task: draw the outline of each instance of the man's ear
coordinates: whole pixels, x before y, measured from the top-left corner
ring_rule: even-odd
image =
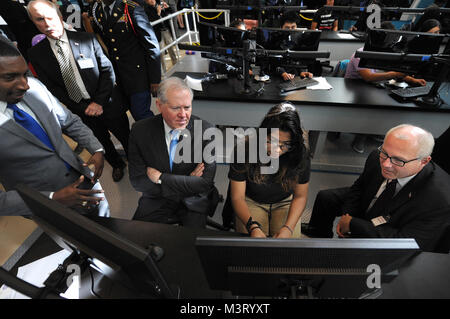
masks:
[[[159,112],[162,113],[161,111],[162,105],[162,104],[159,99],[156,99],[155,103],[156,101],[156,106]]]
[[[422,159],[421,162],[424,166],[430,162],[431,160],[431,156],[427,156],[427,157]]]

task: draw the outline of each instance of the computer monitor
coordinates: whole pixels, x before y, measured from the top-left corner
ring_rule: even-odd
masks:
[[[373,286],[393,278],[395,271],[407,260],[420,250],[414,239],[273,239],[209,237],[198,237],[196,241],[196,248],[209,284],[211,289],[230,291],[234,295],[264,297],[268,296],[285,297],[296,297],[292,294],[298,291],[299,287],[308,288],[309,296],[316,297],[359,297],[372,288],[379,288]],[[376,271],[379,279],[374,278]]]
[[[39,192],[25,185],[18,185],[16,189],[33,214],[33,220],[61,247],[72,252],[79,252],[88,256],[93,263],[97,259],[108,266],[108,270],[112,269],[114,278],[141,297],[150,298],[174,298],[175,294],[163,276],[158,266],[148,250],[132,242],[65,206],[44,196]]]
[[[439,34],[418,32],[403,31],[379,29],[370,29],[367,36],[364,48],[365,51],[390,52],[394,53],[431,54],[438,54],[442,42],[446,35]]]
[[[410,59],[414,54],[419,55],[425,55],[438,54],[445,35],[428,33],[424,33],[404,31],[377,29],[370,29],[367,36],[363,51],[390,53],[396,53],[406,56],[402,61],[385,59],[381,60],[377,58],[361,58],[359,67],[403,72],[409,74],[417,74],[426,79],[434,79],[439,73],[439,66],[428,62],[426,59]]]
[[[300,6],[301,4],[301,0],[265,0],[264,2],[264,6]]]
[[[286,30],[275,28],[257,28],[256,39],[257,44],[268,50],[280,50],[303,51],[317,51],[319,46],[321,31],[319,30]]]
[[[247,39],[249,35],[249,31],[245,30],[241,30],[237,28],[231,27],[227,27],[210,23],[198,22],[198,28],[200,35],[200,44],[203,46],[226,47],[227,48],[243,48],[243,41]]]

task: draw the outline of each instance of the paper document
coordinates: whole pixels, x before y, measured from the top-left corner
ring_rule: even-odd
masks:
[[[192,89],[198,91],[203,91],[202,84],[202,80],[200,79],[195,79],[188,76],[186,76],[185,81],[188,86]]]
[[[66,258],[70,255],[70,252],[66,250],[61,250],[61,251],[18,268],[17,277],[37,287],[43,287],[43,284],[50,274],[52,272],[57,269],[58,265],[63,263]],[[0,289],[0,299],[30,299],[30,298],[4,285]],[[79,297],[79,278],[73,278],[78,280],[74,280],[66,292],[60,296],[64,298],[73,299],[78,299]]]
[[[346,33],[337,33],[337,36],[342,39],[356,39],[352,34]]]
[[[333,89],[333,88],[324,77],[314,77],[314,80],[318,81],[319,83],[315,85],[307,87],[307,89],[314,90],[328,90]]]

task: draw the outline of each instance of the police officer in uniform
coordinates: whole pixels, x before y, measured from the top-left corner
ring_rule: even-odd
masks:
[[[150,111],[151,99],[151,93],[155,95],[161,78],[160,59],[160,50],[158,40],[143,8],[139,3],[129,0],[98,0],[94,4],[91,12],[94,19],[94,29],[101,37],[108,49],[110,59],[113,64],[119,83],[130,102],[130,111],[135,121],[150,117],[154,114]]]

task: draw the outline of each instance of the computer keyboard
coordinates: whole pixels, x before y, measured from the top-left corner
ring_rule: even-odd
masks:
[[[392,90],[391,93],[392,93],[402,98],[412,98],[427,95],[431,89],[431,85],[427,84],[426,86],[404,88]]]
[[[318,84],[318,81],[315,80],[311,78],[305,78],[295,77],[295,78],[289,81],[280,84],[279,86],[281,93],[287,92],[299,89]]]

